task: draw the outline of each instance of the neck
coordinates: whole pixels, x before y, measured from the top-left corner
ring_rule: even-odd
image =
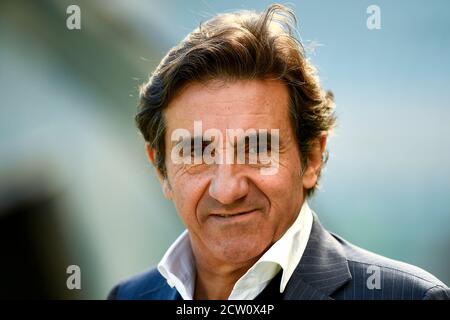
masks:
[[[251,267],[260,257],[260,256],[253,257],[252,259],[238,263],[229,263],[229,261],[219,260],[205,248],[197,248],[194,244],[192,248],[194,252],[196,269],[197,271],[194,296],[194,300],[227,300],[231,293],[235,284]]]
[[[197,263],[197,273],[194,297],[195,300],[227,300],[230,295],[235,284],[245,273],[250,268],[253,263],[237,266],[224,266],[213,268],[206,267],[201,263]]]

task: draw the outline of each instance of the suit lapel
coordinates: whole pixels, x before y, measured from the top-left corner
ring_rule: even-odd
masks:
[[[139,295],[139,299],[144,300],[180,300],[181,296],[175,288],[170,287],[167,283],[165,279],[162,275],[159,275],[158,281],[159,285],[143,292]],[[151,284],[154,285],[154,283]]]
[[[301,260],[290,279],[284,292],[283,299],[290,300],[316,300],[333,299],[329,296],[352,278],[349,269],[347,260],[339,242],[327,231],[323,227],[320,223],[315,213],[311,234]]]

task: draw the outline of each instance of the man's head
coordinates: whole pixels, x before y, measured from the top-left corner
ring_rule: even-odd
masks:
[[[321,89],[313,67],[306,59],[301,45],[293,35],[295,17],[289,10],[279,5],[273,5],[261,14],[246,11],[219,15],[201,25],[166,55],[149,80],[142,88],[140,105],[136,121],[146,141],[149,158],[155,165],[166,196],[173,201],[183,221],[189,229],[194,251],[203,251],[225,261],[231,259],[237,262],[249,261],[259,256],[281,237],[295,219],[305,198],[314,192],[320,176],[327,135],[335,123],[332,96]],[[261,175],[260,164],[179,164],[171,161],[171,134],[180,127],[194,133],[194,121],[201,121],[203,130],[213,129],[227,136],[226,129],[279,129],[279,142],[276,175]]]

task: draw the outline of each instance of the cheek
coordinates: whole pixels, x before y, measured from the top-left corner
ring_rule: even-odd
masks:
[[[281,215],[289,220],[291,215],[287,215],[286,212],[291,212],[295,215],[303,199],[303,188],[302,179],[300,173],[300,160],[295,157],[288,161],[280,161],[280,166],[277,174],[270,176],[259,176],[257,179],[257,186],[263,191],[270,202],[272,214],[273,214],[272,219],[279,219]]]
[[[194,223],[197,219],[196,213],[198,204],[205,190],[206,181],[197,177],[193,178],[189,176],[182,176],[171,180],[173,193],[173,201],[179,214],[183,220],[187,225]]]
[[[267,176],[267,180],[266,183],[270,189],[272,189],[275,193],[279,194],[281,198],[285,198],[287,196],[293,196],[293,192],[298,192],[302,185],[301,168],[300,159],[298,155],[293,151],[280,157],[278,172],[272,176]]]
[[[301,196],[302,192],[302,181],[299,174],[295,174],[291,171],[284,170],[280,169],[277,175],[267,178],[260,180],[260,187],[269,199],[272,206],[280,207],[284,207],[288,206]]]

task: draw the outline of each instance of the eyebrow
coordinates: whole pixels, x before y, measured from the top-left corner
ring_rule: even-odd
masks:
[[[238,138],[237,144],[238,143],[239,145],[239,142],[246,142],[248,138],[248,140],[249,140],[253,139],[257,141],[258,145],[261,143],[260,134],[260,133],[258,130],[257,132],[253,132],[247,135],[247,134],[242,137],[235,137]],[[267,144],[269,147],[274,139],[274,138],[278,138],[279,143],[281,143],[280,141],[280,137],[279,133],[273,133],[272,130],[267,130],[266,133]]]
[[[182,146],[188,146],[192,147],[193,146],[195,141],[198,139],[198,141],[205,142],[205,141],[208,142],[211,140],[206,140],[202,137],[204,136],[193,136],[195,137],[189,136],[191,137],[181,137],[177,140],[172,140],[171,145],[172,143],[172,147],[181,143],[184,145]]]
[[[189,145],[189,146],[193,146],[196,140],[198,141],[205,142],[213,142],[217,137],[213,136],[211,140],[207,139],[204,139],[203,135],[197,136],[199,135],[192,137],[191,135],[189,138],[185,137],[181,137],[177,140],[173,140],[171,143],[173,147],[181,142],[184,146]],[[232,136],[238,139],[237,144],[240,142],[244,141],[247,141],[243,139],[256,139],[257,142],[260,143],[260,132],[259,131],[255,132],[251,132],[250,134],[244,134],[246,135],[240,137],[236,136]],[[274,138],[278,138],[278,140],[281,144],[280,137],[281,136],[277,133],[273,133],[272,130],[267,130],[267,142],[270,146],[273,137]],[[234,138],[233,140],[233,145],[234,143]]]

